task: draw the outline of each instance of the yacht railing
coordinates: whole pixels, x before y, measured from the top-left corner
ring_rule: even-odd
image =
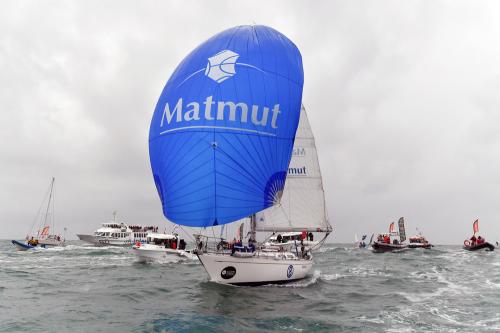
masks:
[[[286,259],[311,258],[311,253],[309,249],[302,251],[299,243],[290,249],[285,248],[287,247],[281,247],[277,249],[274,247],[269,248],[264,247],[260,244],[255,244],[252,250],[252,245],[248,246],[238,245],[238,243],[228,242],[223,238],[196,234],[194,234],[196,246],[192,253],[213,253],[223,255],[233,255],[237,251],[240,255],[251,254],[252,257],[263,257],[268,258],[273,256],[277,259]]]

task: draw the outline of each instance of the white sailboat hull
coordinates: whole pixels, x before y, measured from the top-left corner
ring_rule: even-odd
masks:
[[[303,279],[311,269],[313,263],[312,259],[286,259],[278,258],[278,254],[271,256],[261,256],[255,255],[251,257],[237,257],[227,254],[204,253],[198,255],[198,257],[210,277],[210,281],[222,284],[247,285],[281,284]]]
[[[193,256],[191,253],[184,250],[180,250],[167,248],[160,246],[148,244],[142,244],[138,248],[137,244],[132,247],[132,251],[137,257],[139,261],[152,261],[173,259],[180,258],[189,258]]]
[[[49,238],[50,239],[39,239],[38,244],[42,246],[48,247],[63,246],[65,245],[65,242],[62,240],[53,239]]]

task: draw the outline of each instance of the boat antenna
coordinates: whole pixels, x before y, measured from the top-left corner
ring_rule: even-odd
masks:
[[[220,234],[220,238],[222,239],[224,234],[225,226],[225,225],[224,223],[221,227]]]
[[[54,186],[53,190],[52,199],[52,208],[51,213],[52,211],[51,217],[52,227],[52,231],[55,235],[55,208],[56,190]],[[55,177],[53,177],[53,184],[55,184]]]

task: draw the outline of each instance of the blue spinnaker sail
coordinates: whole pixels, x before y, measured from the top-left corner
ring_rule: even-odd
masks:
[[[300,114],[303,83],[302,59],[299,50],[288,38],[274,29],[264,26],[239,26],[221,32],[200,45],[181,62],[166,84],[156,106],[150,128],[149,142],[150,158],[154,179],[162,204],[164,217],[177,224],[196,227],[212,226],[233,222],[269,207],[278,200],[283,189]]]

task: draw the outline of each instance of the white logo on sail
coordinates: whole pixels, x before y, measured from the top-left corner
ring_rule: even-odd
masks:
[[[248,67],[259,71],[264,74],[267,74],[259,68],[249,64],[237,62],[240,55],[230,50],[224,50],[208,58],[208,62],[205,68],[196,71],[184,79],[178,86],[180,86],[199,73],[204,72],[206,76],[218,83],[221,83],[232,76],[236,75],[236,65],[241,66]]]
[[[232,51],[228,50],[224,50],[209,58],[205,71],[205,75],[212,79],[218,83],[220,83],[236,74],[235,65],[239,55]]]

